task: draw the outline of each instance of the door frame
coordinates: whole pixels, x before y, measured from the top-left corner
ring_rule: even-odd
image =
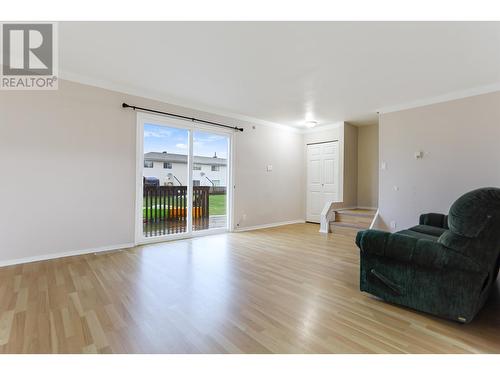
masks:
[[[217,129],[212,126],[195,123],[191,121],[173,118],[166,116],[152,114],[145,112],[137,111],[136,118],[136,171],[134,223],[135,230],[134,241],[135,245],[175,240],[228,232],[233,228],[234,207],[233,200],[233,185],[234,137],[234,131],[231,129]],[[186,232],[165,235],[154,237],[143,237],[143,180],[142,178],[144,161],[144,123],[150,123],[155,125],[188,130],[188,147],[187,168],[188,192],[187,207],[188,213],[186,227]],[[193,231],[192,228],[192,213],[193,171],[192,167],[193,161],[193,131],[202,131],[224,136],[228,137],[228,142],[226,203],[227,211],[226,227]]]

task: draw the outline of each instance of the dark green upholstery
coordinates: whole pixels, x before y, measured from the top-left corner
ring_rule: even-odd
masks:
[[[360,289],[377,296],[387,301],[464,323],[470,322],[483,306],[497,277],[500,265],[500,188],[483,188],[466,193],[453,203],[448,216],[434,213],[421,215],[417,226],[395,233],[391,233],[375,230],[360,231],[357,235],[356,242],[361,251]]]
[[[448,229],[448,215],[439,214],[435,213],[427,213],[429,214],[424,214],[420,215],[419,222],[420,225],[432,226],[432,227]]]
[[[429,235],[434,237],[438,237],[442,235],[447,229],[444,228],[434,227],[430,225],[418,225],[409,229],[409,231],[411,231]]]

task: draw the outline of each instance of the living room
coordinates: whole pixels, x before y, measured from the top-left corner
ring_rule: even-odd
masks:
[[[20,20],[13,16],[2,22],[2,71],[0,97],[0,148],[2,171],[0,230],[0,354],[160,354],[168,362],[171,354],[431,354],[500,353],[500,283],[497,278],[500,264],[500,68],[500,21],[352,21],[257,21],[126,20],[78,21],[71,17],[66,21]]]

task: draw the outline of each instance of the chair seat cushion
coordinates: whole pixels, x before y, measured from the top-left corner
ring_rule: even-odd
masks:
[[[406,230],[398,231],[397,233],[417,239],[424,239],[433,241],[438,242],[436,241],[440,238],[433,235],[432,235],[408,229]]]
[[[426,225],[418,225],[413,227],[409,228],[410,231],[421,233],[432,236],[439,237],[444,233],[447,229]]]

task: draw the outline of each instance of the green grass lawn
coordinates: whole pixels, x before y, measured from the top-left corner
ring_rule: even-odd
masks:
[[[209,195],[209,214],[212,215],[225,215],[226,213],[226,196],[225,194],[223,195]]]
[[[209,195],[209,212],[210,216],[215,215],[226,215],[226,195]],[[155,216],[155,212],[158,212],[158,217],[163,217],[165,216],[162,208],[158,208],[157,211],[153,210],[152,215],[153,219]],[[145,208],[143,208],[143,216],[145,216]]]

